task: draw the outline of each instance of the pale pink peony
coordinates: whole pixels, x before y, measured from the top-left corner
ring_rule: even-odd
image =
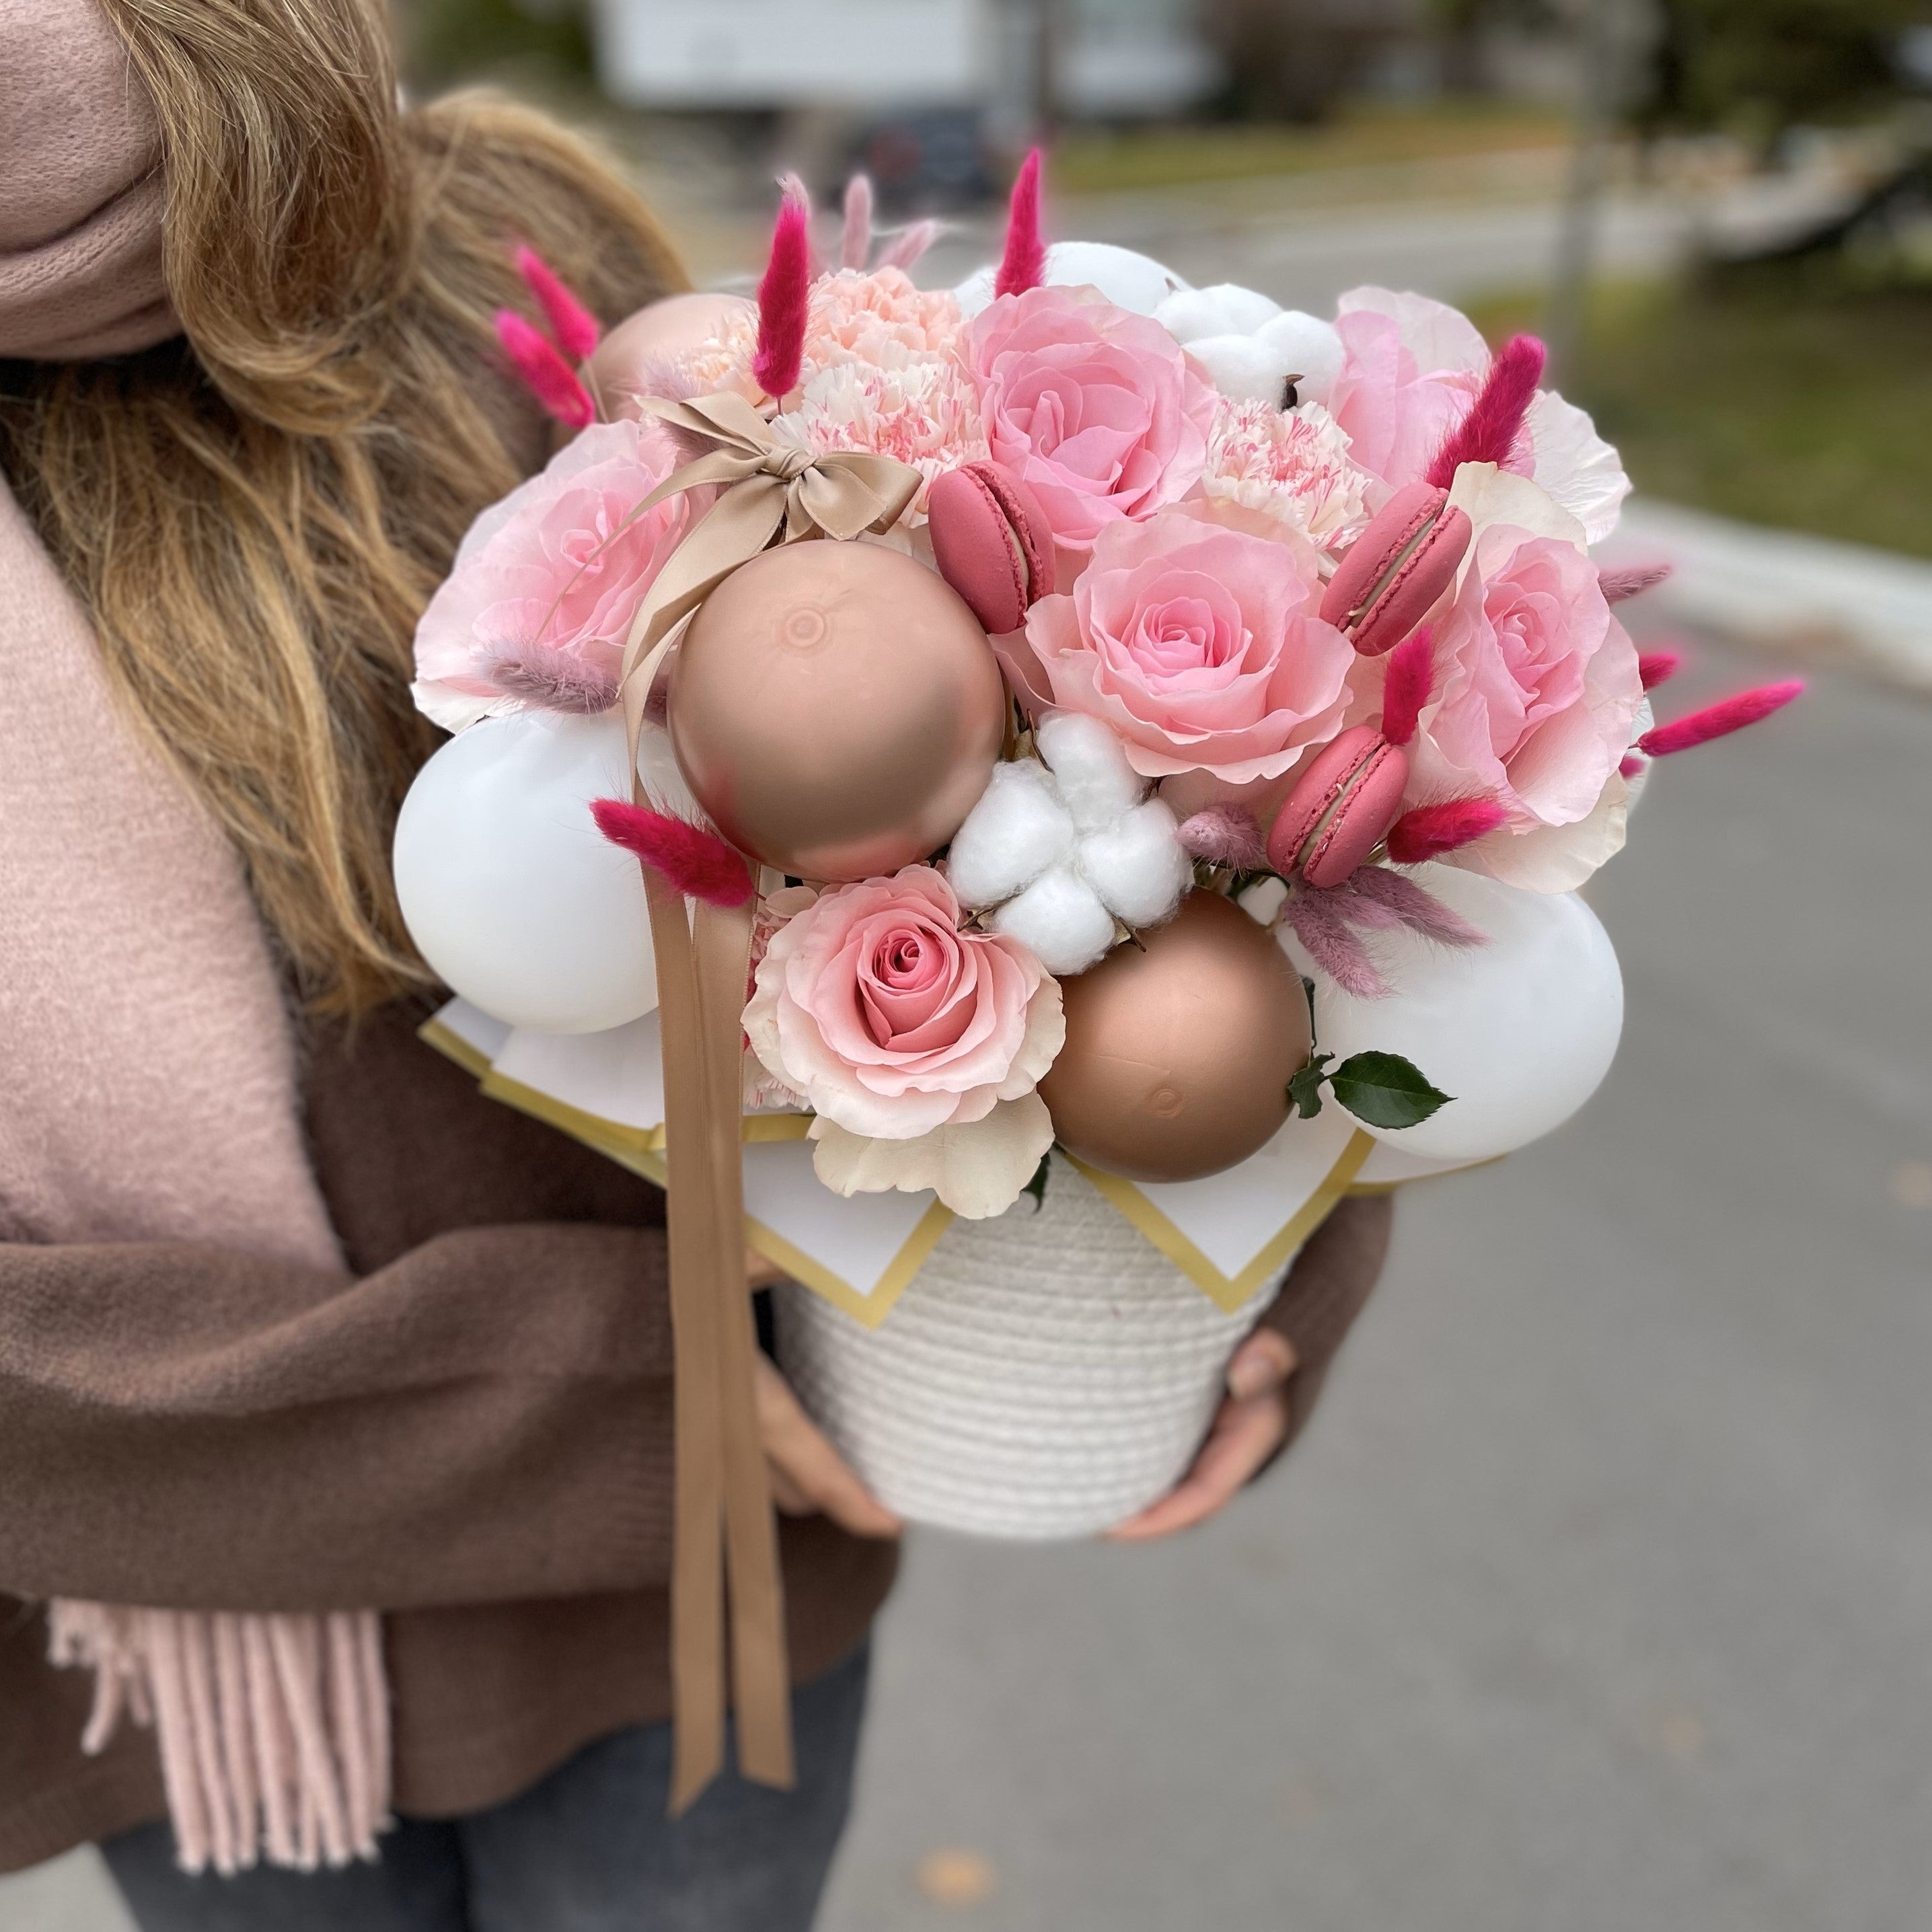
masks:
[[[1353,458],[1392,489],[1420,479],[1435,454],[1474,400],[1490,364],[1490,350],[1474,326],[1453,308],[1419,296],[1368,286],[1340,297],[1336,326],[1344,344],[1345,362],[1331,392],[1328,406],[1348,437]],[[1630,485],[1613,448],[1597,435],[1588,416],[1551,390],[1538,392],[1507,466],[1532,478],[1582,524],[1592,544],[1610,534]]]
[[[825,892],[771,936],[743,1019],[753,1051],[772,1076],[804,1096],[821,1118],[861,1137],[899,1141],[986,1120],[1000,1104],[1028,1097],[1064,1042],[1059,986],[1025,947],[998,933],[960,929],[961,906],[941,873],[923,865]]]
[[[636,509],[677,464],[675,446],[656,426],[624,421],[586,428],[535,476],[478,518],[461,544],[451,572],[426,608],[416,630],[415,700],[435,723],[452,731],[519,702],[520,685],[506,668],[548,673],[586,691],[614,690],[626,638],[640,602],[687,526],[688,511],[682,497],[674,498],[637,517]]]
[[[988,454],[975,389],[961,366],[955,360],[927,358],[890,370],[855,361],[822,369],[806,380],[795,407],[772,420],[773,439],[817,453],[836,450],[864,451],[892,457],[920,470],[928,487],[940,472]],[[907,514],[907,521],[916,524],[924,520],[926,490],[923,487]]]
[[[1311,550],[1174,510],[1142,524],[1116,522],[1102,530],[1072,594],[1048,596],[1032,607],[1024,634],[1038,680],[1056,705],[1100,717],[1121,736],[1134,769],[1150,777],[1204,770],[1226,784],[1277,777],[1340,728],[1355,654],[1344,636],[1317,615],[1320,593]]]
[[[1201,484],[1210,500],[1232,501],[1287,524],[1324,550],[1341,548],[1360,533],[1382,493],[1375,481],[1348,454],[1348,439],[1324,407],[1310,402],[1286,412],[1262,401],[1222,400],[1218,406]]]
[[[1454,602],[1436,620],[1434,690],[1411,749],[1411,802],[1454,796],[1492,798],[1508,809],[1510,824],[1453,859],[1511,881],[1551,890],[1550,871],[1565,872],[1564,842],[1546,836],[1556,828],[1578,828],[1573,840],[1595,844],[1606,830],[1600,808],[1614,785],[1643,696],[1635,647],[1603,598],[1595,567],[1573,544],[1496,524],[1479,533],[1471,562]],[[1584,874],[1616,846],[1596,854]]]
[[[1172,337],[1157,322],[1113,306],[1090,287],[1043,286],[995,300],[970,323],[965,352],[979,386],[992,454],[1030,486],[1063,549],[1084,554],[1102,531],[1127,520],[1142,519],[1185,495],[1202,477],[1217,397]]]

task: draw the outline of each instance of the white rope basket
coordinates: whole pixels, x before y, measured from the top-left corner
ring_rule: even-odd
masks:
[[[909,1520],[991,1537],[1036,1541],[1088,1536],[1114,1525],[1165,1493],[1188,1466],[1222,1396],[1227,1360],[1277,1292],[1279,1276],[1234,1315],[1226,1314],[1112,1208],[1069,1162],[1056,1156],[1039,1211],[1027,1197],[996,1220],[954,1221],[878,1329],[869,1329],[807,1288],[787,1282],[776,1290],[778,1360],[808,1410],[884,1503]]]

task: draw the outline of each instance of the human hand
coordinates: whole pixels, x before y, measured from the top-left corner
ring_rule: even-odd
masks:
[[[1284,1335],[1264,1328],[1250,1335],[1234,1355],[1226,1374],[1228,1390],[1195,1462],[1174,1490],[1106,1533],[1111,1540],[1150,1540],[1195,1526],[1216,1514],[1260,1470],[1285,1439],[1289,1418],[1286,1384],[1297,1363],[1294,1346]]]
[[[821,1513],[854,1534],[875,1538],[896,1538],[904,1528],[901,1520],[877,1500],[809,1418],[773,1363],[760,1353],[756,1364],[756,1410],[775,1500],[779,1509],[792,1516]]]

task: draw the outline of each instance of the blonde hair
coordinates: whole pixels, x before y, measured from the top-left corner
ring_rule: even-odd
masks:
[[[607,320],[687,284],[674,252],[640,200],[586,145],[532,111],[480,95],[402,110],[380,0],[100,0],[159,108],[166,166],[165,269],[184,338],[118,362],[6,365],[0,382],[0,449],[11,482],[95,622],[111,677],[241,852],[259,905],[306,1000],[321,1010],[356,1012],[428,978],[403,929],[388,874],[394,811],[433,740],[408,698],[413,626],[472,518],[543,460],[547,428],[496,357],[492,312],[523,300],[509,250],[527,238]]]

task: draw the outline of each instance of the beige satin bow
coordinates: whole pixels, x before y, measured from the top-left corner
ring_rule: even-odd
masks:
[[[686,1810],[722,1766],[725,1694],[723,1642],[727,1571],[740,1768],[750,1780],[786,1788],[794,1780],[781,1572],[754,1400],[755,1332],[745,1274],[742,1162],[742,1016],[748,976],[752,909],[687,903],[655,870],[645,867],[664,1053],[668,1228],[676,1380],[676,1490],[671,1633],[675,1737],[671,1812]],[[650,686],[682,623],[727,576],[778,540],[848,539],[890,528],[913,501],[923,479],[911,466],[866,452],[812,453],[775,440],[764,418],[740,396],[724,394],[686,403],[646,398],[645,412],[716,446],[668,478],[636,513],[694,488],[722,485],[722,494],[669,558],[634,618],[626,644],[620,684],[634,802],[648,804],[638,770],[638,746]]]

